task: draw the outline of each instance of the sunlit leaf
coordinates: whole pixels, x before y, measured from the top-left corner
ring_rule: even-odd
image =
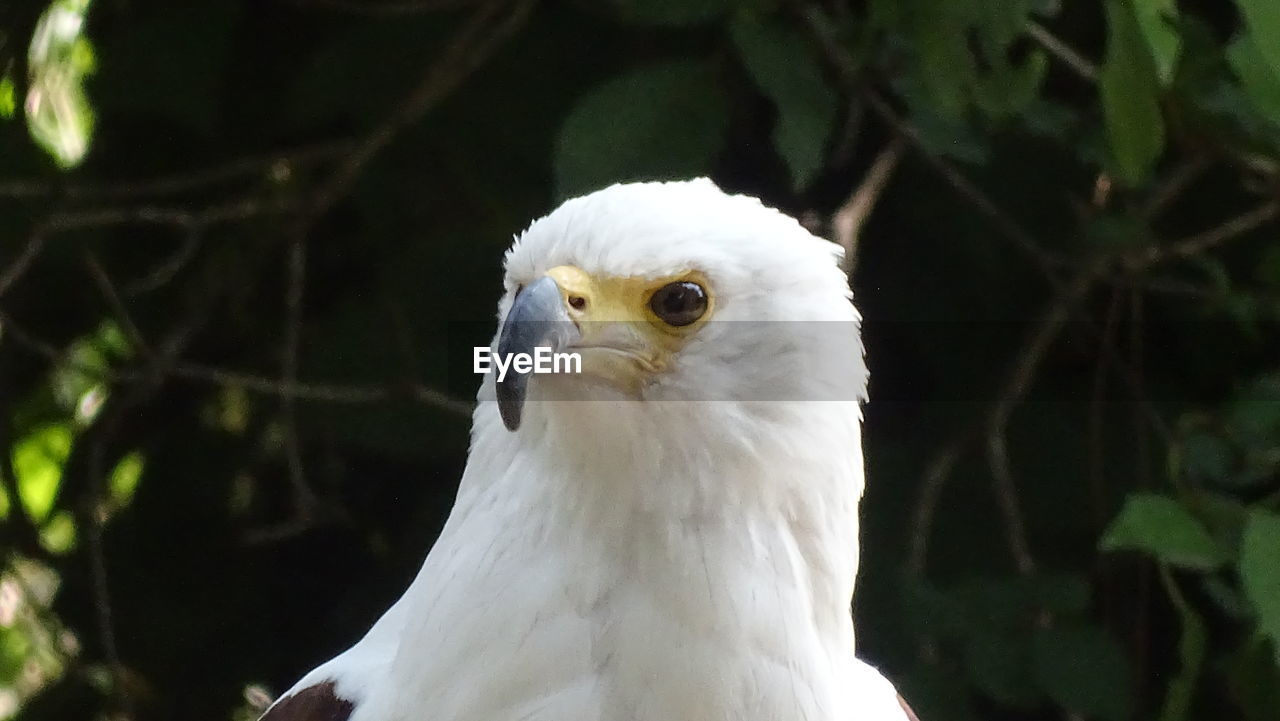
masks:
[[[1250,514],[1245,526],[1239,566],[1243,588],[1258,614],[1259,628],[1271,638],[1277,657],[1277,664],[1280,664],[1280,515],[1255,508]]]
[[[1171,498],[1147,493],[1138,493],[1129,497],[1122,510],[1103,535],[1100,546],[1103,551],[1136,550],[1145,552],[1164,562],[1193,569],[1208,570],[1219,567],[1227,560],[1224,552],[1200,522],[1187,510]]]
[[[822,66],[810,40],[797,30],[764,20],[753,13],[739,12],[731,23],[731,35],[743,64],[760,90],[774,102],[779,115],[773,134],[774,144],[790,170],[794,189],[805,188],[821,168],[825,148],[836,118],[836,96],[824,79]]]
[[[54,394],[63,408],[74,413],[78,423],[83,426],[91,421],[109,394],[109,385],[104,382],[114,359],[128,358],[132,352],[122,331],[115,322],[109,320],[103,322],[93,333],[73,343],[55,367],[51,379]]]
[[[61,167],[68,168],[79,164],[87,152],[94,123],[94,114],[84,88],[84,79],[94,71],[95,59],[92,45],[83,34],[85,17],[91,0],[54,0],[36,26],[28,52],[28,64],[31,76],[25,105],[28,128],[32,136]]]
[[[558,194],[565,197],[625,180],[679,178],[706,173],[723,142],[723,133],[728,119],[726,96],[710,65],[690,60],[646,66],[605,82],[585,96],[572,111],[560,130],[555,154],[555,172]]]
[[[1122,0],[1109,0],[1106,4],[1108,31],[1106,59],[1099,78],[1099,82],[1108,137],[1116,175],[1125,185],[1134,186],[1143,182],[1162,153],[1165,142],[1165,129],[1158,96],[1158,74],[1145,37],[1131,7]]]
[[[62,470],[72,445],[72,430],[65,424],[52,424],[36,429],[15,443],[13,451],[13,463],[22,501],[30,516],[38,522],[42,522],[51,510],[62,475]]]
[[[66,667],[68,658],[75,654],[75,638],[63,628],[49,608],[58,589],[60,580],[57,573],[40,563],[19,557],[11,557],[9,565],[0,572],[0,689],[8,692],[12,710],[40,692],[42,688],[62,674]]]
[[[6,119],[10,119],[14,116],[17,107],[16,100],[16,88],[12,76],[8,73],[4,73],[0,78],[0,118]]]

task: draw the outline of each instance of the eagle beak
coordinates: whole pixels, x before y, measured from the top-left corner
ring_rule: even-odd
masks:
[[[534,355],[538,347],[549,347],[554,354],[571,345],[580,337],[580,332],[567,311],[560,287],[552,276],[544,276],[525,287],[517,294],[502,326],[496,350],[498,355],[504,358],[514,358],[516,354]],[[519,373],[513,367],[506,374],[504,379],[497,380],[495,388],[498,407],[505,426],[513,432],[519,427],[531,372]]]

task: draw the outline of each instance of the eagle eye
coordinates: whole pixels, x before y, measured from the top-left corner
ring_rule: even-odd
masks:
[[[696,283],[688,281],[678,281],[666,285],[658,289],[650,298],[649,307],[656,316],[664,322],[676,328],[692,324],[704,315],[708,306],[708,297],[704,288]]]

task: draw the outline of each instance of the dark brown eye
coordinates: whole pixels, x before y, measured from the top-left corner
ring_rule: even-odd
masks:
[[[708,306],[708,298],[704,289],[696,283],[685,281],[668,284],[657,290],[652,296],[649,302],[650,309],[663,321],[669,325],[679,327],[691,324],[703,316]]]

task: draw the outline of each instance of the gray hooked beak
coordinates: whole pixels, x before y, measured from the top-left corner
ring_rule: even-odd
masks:
[[[502,326],[496,351],[502,358],[514,358],[516,354],[534,355],[538,347],[549,347],[553,353],[561,351],[572,343],[579,335],[576,324],[569,317],[560,288],[552,277],[544,276],[525,287],[517,294]],[[513,432],[519,427],[531,372],[519,373],[512,367],[507,373],[505,378],[495,383],[496,397],[500,414],[507,428]]]

